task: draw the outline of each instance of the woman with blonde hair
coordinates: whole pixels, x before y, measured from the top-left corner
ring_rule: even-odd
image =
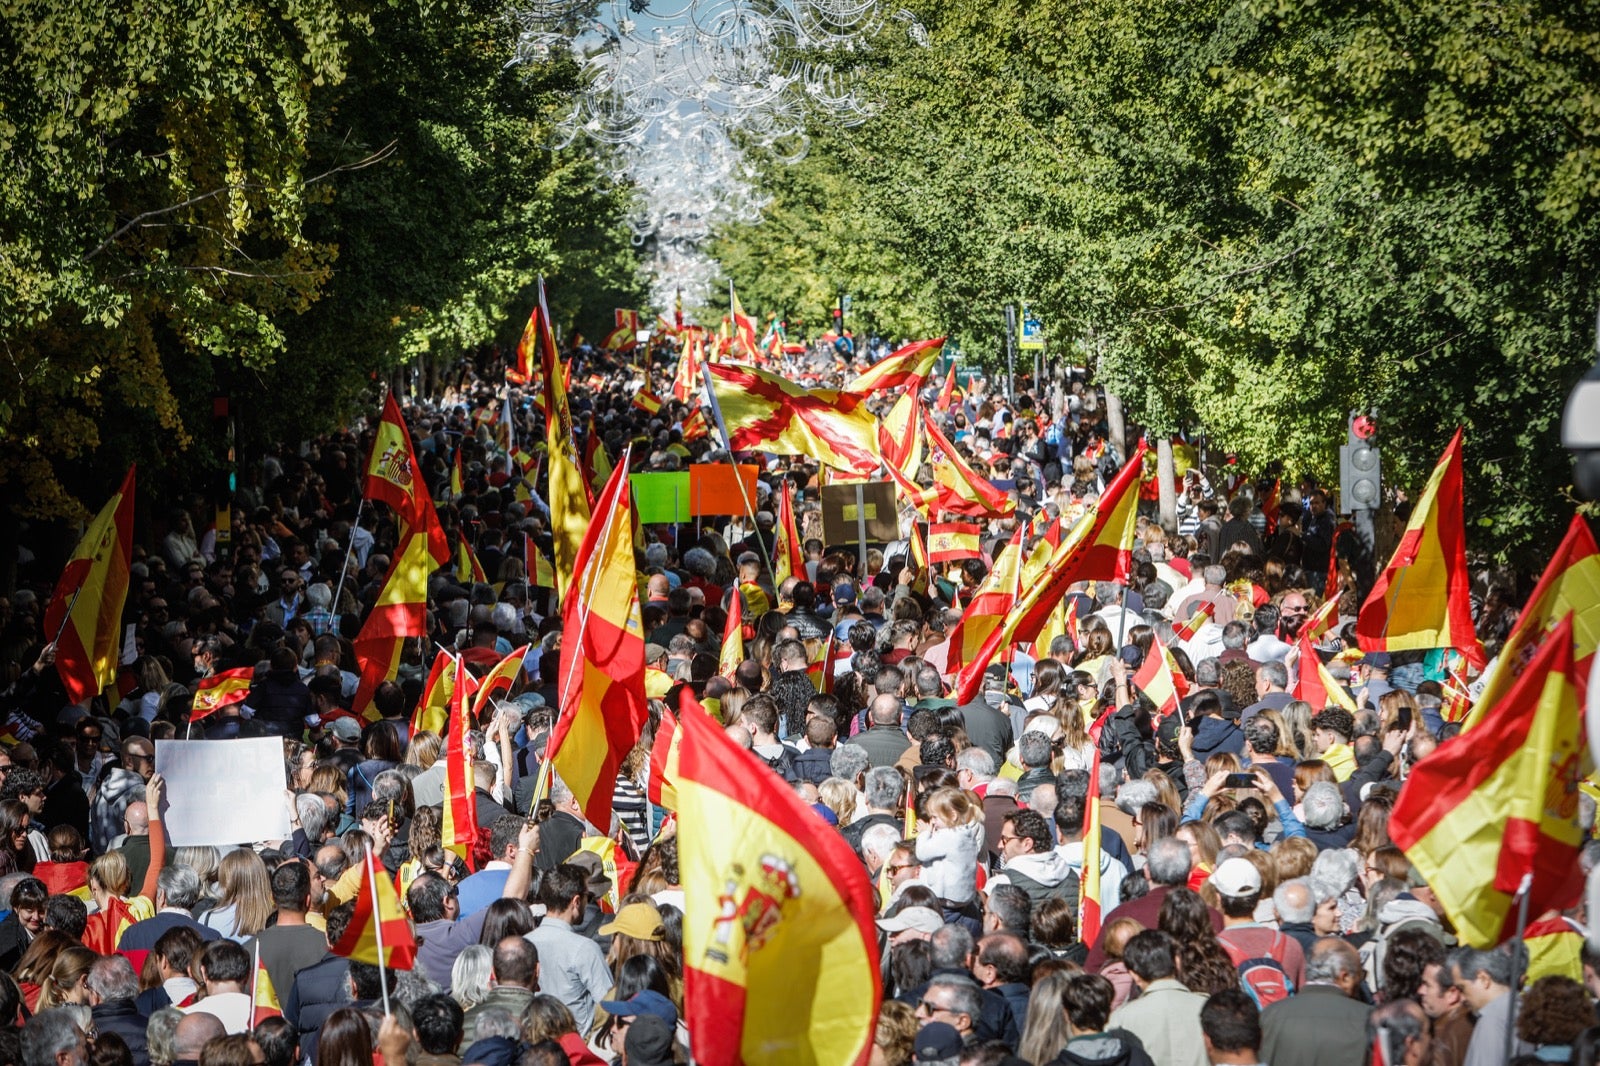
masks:
[[[436,763],[443,746],[442,740],[438,733],[428,730],[420,730],[412,736],[403,760],[403,764],[417,766],[425,771]]]
[[[223,857],[218,870],[219,901],[201,920],[204,925],[239,943],[243,943],[261,931],[274,911],[270,882],[264,862],[255,852],[240,848]]]
[[[848,826],[853,818],[856,810],[856,790],[849,782],[839,778],[829,777],[818,786],[819,799],[834,813],[837,819],[837,827],[842,830]]]
[[[1289,741],[1296,750],[1297,758],[1310,756],[1315,750],[1312,735],[1311,719],[1313,712],[1311,705],[1303,700],[1292,700],[1279,711],[1282,722],[1281,735]]]
[[[1276,728],[1278,741],[1272,754],[1293,761],[1298,761],[1303,754],[1296,744],[1291,730],[1283,716],[1276,709],[1264,708],[1257,713]]]
[[[462,950],[452,965],[451,976],[451,995],[465,1012],[484,1000],[489,994],[492,968],[492,950],[480,944],[473,944]]]
[[[1043,1066],[1056,1060],[1071,1037],[1063,997],[1072,974],[1057,972],[1045,976],[1034,985],[1028,999],[1028,1008],[1017,1050],[1018,1057],[1033,1066]]]
[[[125,857],[118,851],[108,852],[94,859],[88,869],[88,887],[97,911],[89,915],[82,939],[83,943],[101,954],[113,954],[123,920],[138,921],[153,917],[156,913],[154,901],[158,877],[166,862],[167,849],[165,831],[159,814],[164,786],[162,775],[154,773],[146,785],[150,858],[143,882],[131,896],[131,876]],[[111,905],[114,900],[122,905],[113,912]]]
[[[49,975],[45,980],[38,1001],[39,1011],[68,1004],[88,1005],[90,1001],[87,980],[90,969],[99,956],[89,948],[79,945],[72,945],[63,949],[56,957]]]
[[[45,986],[49,981],[57,959],[63,951],[76,945],[64,934],[54,929],[44,928],[34,939],[23,954],[13,973],[23,995],[24,1003],[30,1012],[36,1012]]]
[[[914,1009],[908,1005],[892,999],[885,1000],[881,1006],[876,1025],[874,1040],[869,1059],[869,1066],[908,1066],[912,1061],[915,1038],[919,1028]]]

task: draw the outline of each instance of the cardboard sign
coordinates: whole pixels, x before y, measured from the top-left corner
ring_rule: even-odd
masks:
[[[860,517],[864,515],[868,543],[888,543],[899,538],[896,485],[892,482],[882,481],[823,486],[821,490],[821,504],[825,543],[829,545],[860,544]]]
[[[657,472],[631,475],[629,479],[634,496],[634,504],[638,520],[644,524],[687,522],[691,520],[690,505],[690,476],[688,472]]]
[[[172,846],[225,846],[286,839],[293,835],[285,797],[287,778],[281,737],[265,737],[218,741],[158,741],[155,745],[155,770],[165,778],[161,816]]]
[[[758,468],[754,465],[739,465],[737,479],[733,467],[726,463],[691,464],[688,471],[691,514],[697,516],[743,515],[748,508],[756,509],[758,500],[756,487]],[[743,496],[739,489],[743,481]]]

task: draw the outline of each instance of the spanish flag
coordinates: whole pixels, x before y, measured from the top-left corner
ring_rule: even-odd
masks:
[[[648,416],[655,416],[661,410],[662,401],[647,390],[642,390],[633,396],[632,406],[644,411]]]
[[[198,722],[226,706],[241,702],[247,697],[253,680],[254,667],[244,667],[218,673],[202,680],[198,684],[192,704],[191,723]]]
[[[472,717],[480,722],[485,712],[491,709],[491,701],[510,691],[522,673],[525,657],[530,649],[528,644],[515,649],[500,661],[477,685],[472,704]]]
[[[776,495],[774,537],[774,584],[779,585],[791,575],[802,581],[808,580],[803,548],[801,544],[793,510],[792,495],[786,483],[780,482]]]
[[[922,464],[922,404],[915,391],[908,389],[893,405],[878,428],[879,447],[884,464],[896,469],[907,477],[913,476]]]
[[[710,717],[692,709],[682,712],[678,727],[683,735],[678,757],[679,870],[686,897],[684,923],[685,1016],[696,1061],[711,1066],[745,1063],[842,1065],[866,1063],[872,1048],[881,996],[873,895],[864,870],[843,839],[816,816],[781,779],[727,737]]]
[[[950,634],[948,656],[946,664],[947,671],[954,672],[978,654],[990,634],[1002,625],[1006,615],[1015,604],[1021,588],[1021,548],[1025,527],[1019,526],[1011,540],[1000,552],[991,571],[979,586],[963,614]],[[939,561],[938,551],[932,551],[933,560]],[[930,543],[938,538],[936,533]]]
[[[1595,770],[1587,745],[1585,717],[1578,700],[1572,639],[1572,617],[1565,616],[1509,691],[1470,731],[1448,741],[1416,765],[1395,805],[1389,824],[1390,836],[1425,877],[1464,943],[1477,947],[1492,947],[1515,933],[1518,887],[1527,881],[1531,914],[1575,906],[1584,886],[1578,858],[1585,839],[1577,821],[1580,782]]]
[[[461,448],[458,444],[454,452],[449,483],[449,493],[452,500],[460,498],[464,493],[464,474]]]
[[[440,832],[440,845],[460,856],[471,869],[473,864],[472,853],[478,831],[473,770],[466,748],[466,733],[470,725],[464,700],[468,689],[460,659],[455,659],[453,665],[454,681],[449,698],[446,744],[444,755],[446,776]]]
[[[377,870],[370,847],[364,859],[360,883],[355,899],[355,912],[342,937],[329,949],[336,955],[371,965],[400,970],[411,970],[415,965],[416,941],[391,879]]]
[[[360,683],[350,709],[360,716],[370,709],[372,695],[379,684],[396,676],[401,660],[401,646],[406,639],[427,637],[426,612],[427,580],[437,567],[430,546],[431,532],[417,529],[408,535],[400,552],[394,560],[375,604],[353,644],[361,672]],[[365,715],[370,719],[377,718],[376,713]]]
[[[548,460],[548,497],[554,546],[556,589],[564,600],[574,579],[575,560],[590,519],[589,497],[580,469],[573,439],[573,427],[559,356],[550,326],[542,278],[539,283],[539,312],[545,325],[538,338],[544,386],[544,405],[547,417],[546,436]]]
[[[837,390],[808,390],[774,373],[734,364],[712,364],[709,368],[712,387],[730,436],[731,451],[757,450],[812,457],[824,465],[845,470],[875,471],[878,466],[878,420],[865,406],[865,396]]]
[[[985,669],[1012,642],[1035,641],[1070,586],[1080,580],[1124,581],[1130,571],[1133,542],[1137,525],[1138,489],[1146,446],[1142,440],[1136,452],[1055,550],[1042,578],[1024,591],[1002,625],[991,633],[980,650],[958,675],[956,703],[967,704],[978,694]]]
[[[487,583],[488,579],[469,543],[464,531],[459,538],[456,555],[455,574],[458,581],[464,583]]]
[[[367,498],[385,503],[399,515],[406,533],[423,532],[428,535],[428,549],[438,565],[445,565],[451,557],[448,541],[438,520],[432,500],[421,488],[420,469],[415,457],[410,433],[394,394],[387,394],[365,470],[363,493]]]
[[[1082,874],[1080,880],[1078,938],[1084,943],[1092,944],[1098,938],[1103,917],[1101,880],[1102,824],[1098,798],[1094,794],[1098,789],[1091,789],[1091,794],[1085,805],[1085,818],[1082,845]],[[1098,782],[1101,762],[1100,738],[1105,722],[1116,708],[1112,707],[1105,710],[1089,727],[1088,733],[1093,743],[1089,782]]]
[[[674,811],[678,809],[676,785],[681,737],[677,716],[670,710],[663,708],[660,721],[654,736],[649,761],[647,795],[652,803],[665,809]],[[697,712],[705,713],[686,684],[679,689],[678,702],[680,709],[690,703]]]
[[[831,662],[831,654],[834,637],[831,630],[823,641],[818,642],[815,649],[808,649],[808,676],[818,693],[828,692],[828,675]]]
[[[1196,605],[1196,608],[1188,619],[1174,625],[1174,634],[1175,640],[1181,643],[1193,640],[1210,619],[1215,609],[1214,603],[1210,601],[1202,601]]]
[[[1168,651],[1158,636],[1152,635],[1152,644],[1144,662],[1133,678],[1133,682],[1155,705],[1163,717],[1176,712],[1189,687],[1187,680],[1181,672],[1176,669]]]
[[[936,565],[972,558],[980,558],[982,554],[980,544],[981,528],[976,524],[952,522],[930,524],[927,547],[930,561]]]
[[[1482,716],[1505,694],[1550,631],[1565,614],[1572,613],[1575,663],[1581,693],[1586,693],[1589,669],[1600,642],[1600,552],[1584,518],[1574,515],[1567,532],[1507,638],[1464,729],[1475,728]]]
[[[1329,673],[1316,649],[1316,643],[1332,629],[1338,618],[1338,603],[1340,598],[1337,594],[1322,605],[1301,628],[1297,637],[1298,659],[1294,698],[1309,703],[1315,712],[1331,705],[1342,707],[1354,714],[1357,710],[1354,700],[1346,689]],[[1211,606],[1208,602],[1204,607],[1208,612]]]
[[[956,368],[955,363],[952,359],[945,382],[942,387],[935,404],[935,408],[941,412],[948,410],[957,391],[956,386]]]
[[[940,453],[931,461],[938,509],[973,517],[1002,516],[1015,512],[1015,501],[972,469],[932,421],[923,424],[931,448]]]
[[[592,411],[589,415],[582,460],[582,467],[585,478],[585,485],[595,491],[599,491],[608,479],[613,468],[610,458],[596,429]]]
[[[730,603],[721,645],[718,672],[720,676],[732,679],[737,668],[744,660],[742,593],[735,587],[730,597]]]
[[[941,354],[945,337],[914,341],[898,349],[884,359],[870,367],[846,386],[846,390],[853,393],[868,393],[879,390],[907,386],[916,390],[931,372]]]
[[[597,521],[591,524],[577,553],[575,573],[580,576],[563,602],[563,637],[558,688],[560,712],[548,743],[548,758],[577,799],[590,823],[608,828],[618,767],[638,740],[649,714],[644,691],[644,642],[631,533],[631,494],[628,487],[627,462],[619,463],[596,505]]]
[[[732,322],[735,335],[733,339],[740,346],[746,358],[755,359],[759,353],[754,320],[746,314],[730,283],[730,298]]]
[[[252,1027],[271,1017],[282,1017],[281,1005],[267,968],[261,961],[259,941],[257,941],[254,954],[254,971],[252,979],[251,998],[253,1008],[251,1022]]]
[[[420,731],[430,731],[442,737],[448,720],[452,696],[457,677],[455,657],[442,650],[435,657],[422,695],[411,719],[411,732],[413,736]],[[467,687],[464,695],[471,695],[478,684],[469,672],[459,675]]]
[[[678,363],[675,370],[671,393],[675,401],[687,403],[695,394],[699,363],[703,349],[702,333],[690,333],[686,338],[681,349]]]
[[[914,591],[921,595],[926,595],[929,585],[931,563],[920,525],[913,522],[909,539],[908,550],[911,564],[915,566],[917,573],[912,585]]]
[[[690,443],[708,436],[710,432],[710,426],[703,409],[697,408],[688,413],[684,418],[681,427],[682,440],[686,443]]]
[[[112,496],[86,528],[56,586],[45,615],[45,633],[53,635],[60,632],[56,650],[56,668],[71,704],[84,703],[116,682],[122,644],[121,619],[130,582],[135,495],[135,467],[130,467],[118,492]]]
[[[1470,599],[1471,576],[1466,564],[1463,504],[1462,431],[1458,429],[1441,457],[1415,507],[1400,542],[1358,614],[1356,633],[1360,647],[1367,652],[1456,647],[1480,670],[1486,665],[1485,653],[1473,626]]]

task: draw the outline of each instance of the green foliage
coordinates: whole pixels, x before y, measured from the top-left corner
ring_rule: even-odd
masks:
[[[370,399],[371,381],[425,354],[438,358],[521,331],[537,274],[550,275],[552,288],[625,304],[640,293],[636,257],[621,222],[629,191],[605,183],[585,146],[552,152],[552,120],[577,88],[570,57],[508,68],[515,28],[500,3],[306,0],[88,5],[29,0],[0,8],[0,325],[12,395],[0,409],[0,485],[23,514],[40,517],[81,515],[78,497],[94,506],[131,459],[144,463],[143,486],[196,485],[221,446],[209,422],[212,391],[232,395],[243,440],[292,439],[343,421]],[[557,304],[572,318],[587,310],[582,298]]]
[[[1058,352],[1089,363],[1138,420],[1157,431],[1202,428],[1251,467],[1282,458],[1291,470],[1332,480],[1348,408],[1379,408],[1391,483],[1417,489],[1455,426],[1464,424],[1471,545],[1503,559],[1533,559],[1563,531],[1568,473],[1555,431],[1565,393],[1588,364],[1599,255],[1600,11],[1532,2],[1221,0],[926,0],[916,6],[932,44],[919,49],[897,27],[884,31],[861,68],[881,109],[859,129],[815,128],[813,154],[797,168],[768,168],[784,242],[816,277],[841,271],[838,233],[864,235],[850,255],[875,259],[895,274],[912,316],[961,337],[970,352],[996,350],[1004,302],[1025,302],[1039,313]],[[727,234],[724,263],[763,247],[763,228]],[[826,216],[791,190],[829,179]]]

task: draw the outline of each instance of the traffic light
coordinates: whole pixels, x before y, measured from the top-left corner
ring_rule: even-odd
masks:
[[[1371,413],[1351,412],[1348,423],[1348,443],[1340,448],[1340,485],[1343,508],[1346,512],[1377,510],[1380,502],[1381,472],[1381,459],[1376,440],[1377,425]]]

